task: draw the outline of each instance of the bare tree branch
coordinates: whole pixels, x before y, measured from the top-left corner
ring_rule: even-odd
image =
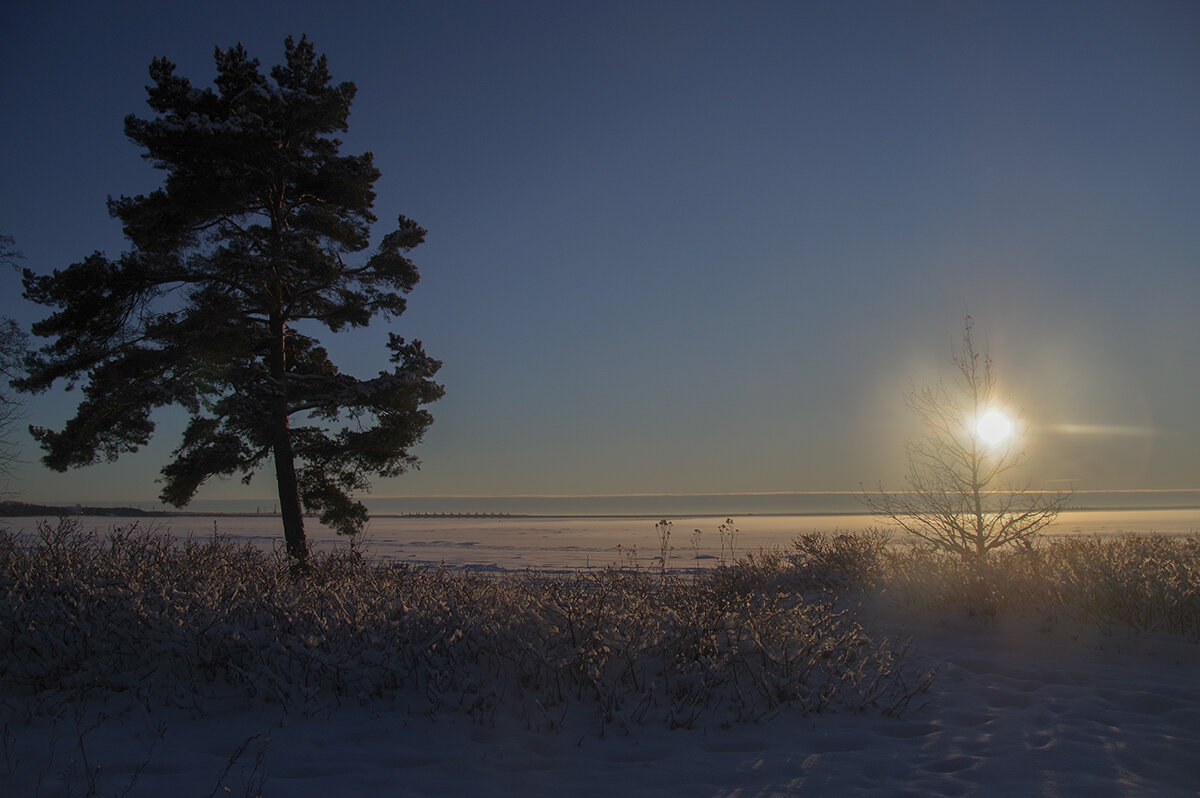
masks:
[[[907,491],[889,492],[879,485],[878,492],[865,494],[860,498],[872,512],[937,548],[971,559],[983,558],[990,550],[1011,544],[1026,544],[1057,517],[1073,495],[1071,491],[1047,493],[1032,491],[1028,485],[1018,488],[1003,486],[1004,476],[1020,465],[1023,453],[1013,439],[989,444],[980,438],[976,422],[997,402],[997,384],[989,355],[976,349],[972,336],[973,320],[966,316],[962,341],[952,358],[958,376],[952,391],[940,384],[915,391],[908,397],[908,405],[920,420],[925,437],[907,445]]]

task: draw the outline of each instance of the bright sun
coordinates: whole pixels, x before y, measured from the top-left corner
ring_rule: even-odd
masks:
[[[990,410],[979,418],[976,424],[976,433],[984,442],[994,445],[1002,442],[1011,436],[1014,430],[1014,424],[1008,416],[997,410]]]

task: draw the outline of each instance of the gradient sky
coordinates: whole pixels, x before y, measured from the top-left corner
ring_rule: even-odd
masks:
[[[975,317],[1012,406],[1024,412],[1030,479],[1085,489],[1200,488],[1200,4],[1193,2],[638,2],[9,3],[0,11],[1,225],[36,271],[65,267],[98,248],[114,255],[125,248],[118,223],[106,216],[105,196],[148,192],[162,179],[121,132],[126,113],[146,114],[147,65],[165,54],[197,85],[213,79],[212,48],[242,41],[265,68],[281,61],[285,35],[306,33],[329,58],[334,79],[359,86],[343,153],[373,151],[380,170],[377,236],[402,212],[429,229],[428,243],[412,253],[423,275],[395,329],[442,360],[446,397],[431,407],[436,420],[420,449],[422,471],[377,484],[375,495],[490,495],[852,490],[881,480],[898,487],[905,439],[914,434],[905,391],[946,376],[965,309]],[[27,500],[153,500],[156,473],[176,444],[182,415],[164,411],[153,445],[114,464],[55,476],[41,467],[29,437],[20,489]],[[386,364],[383,325],[328,341],[343,370],[367,377]],[[30,398],[29,422],[58,427],[72,414],[72,394]],[[0,274],[1,313],[28,324],[43,312],[21,301],[16,275]],[[272,474],[251,484],[213,483],[199,498],[272,495]]]

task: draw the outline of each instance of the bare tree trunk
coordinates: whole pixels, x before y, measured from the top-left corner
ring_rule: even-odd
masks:
[[[277,392],[271,413],[272,445],[275,464],[277,487],[287,552],[298,564],[306,564],[308,552],[303,523],[303,516],[289,430],[289,417],[287,406],[285,355],[285,329],[282,314],[271,314],[271,335],[270,370]]]
[[[979,462],[974,443],[972,446],[971,460],[972,464],[972,481],[974,534],[975,558],[981,558],[987,553],[986,542],[986,529],[979,474]]]

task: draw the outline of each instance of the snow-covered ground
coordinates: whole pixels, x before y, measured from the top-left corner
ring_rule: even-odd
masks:
[[[1007,626],[968,618],[946,626],[893,615],[879,623],[914,634],[913,657],[939,670],[931,691],[900,718],[868,714],[780,715],[758,724],[674,730],[648,725],[625,732],[568,719],[556,732],[500,716],[494,727],[481,727],[462,715],[410,715],[401,701],[385,706],[343,706],[305,715],[273,709],[243,711],[217,706],[146,713],[134,702],[84,706],[30,719],[6,705],[0,794],[11,796],[167,796],[252,795],[283,796],[700,796],[907,795],[1076,796],[1196,796],[1200,787],[1200,650],[1174,639],[1059,629],[1047,632],[1029,624]]]
[[[938,671],[931,689],[898,718],[874,714],[780,714],[756,724],[671,730],[661,726],[601,727],[587,712],[533,723],[501,712],[491,726],[478,725],[465,715],[410,713],[402,696],[384,704],[244,709],[236,699],[193,707],[145,710],[135,697],[54,708],[52,698],[0,704],[0,796],[399,796],[706,796],[728,798],[819,795],[1200,796],[1200,647],[1176,638],[1062,625],[1048,628],[1037,621],[929,616],[882,607],[863,609],[868,628],[893,638],[911,636],[911,662]],[[501,534],[495,521],[481,521],[491,532],[456,521],[422,521],[417,539],[448,543],[438,553],[468,550],[469,563],[519,571],[529,565],[530,540],[571,534],[569,525],[552,532],[514,520]],[[581,549],[592,566],[615,561],[615,541],[593,525],[542,567],[576,566]],[[676,556],[686,568],[691,561],[687,521],[675,525]],[[371,546],[404,559],[412,542],[376,538]],[[755,523],[743,521],[739,552],[754,548]]]

